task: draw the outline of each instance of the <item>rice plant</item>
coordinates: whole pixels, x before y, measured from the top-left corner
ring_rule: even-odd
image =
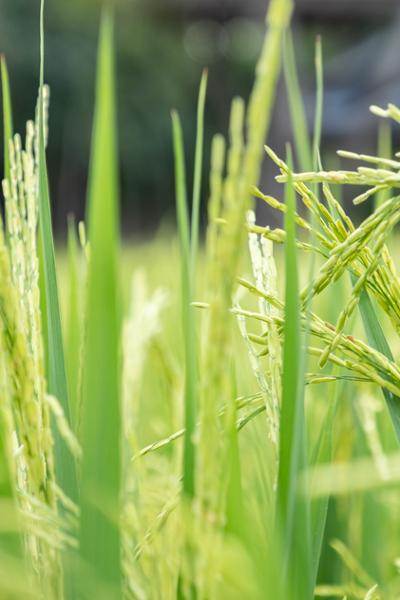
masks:
[[[41,2],[40,54],[38,102],[23,138],[13,131],[12,92],[5,57],[1,60],[4,136],[4,217],[0,224],[0,497],[0,597],[7,599],[226,599],[399,598],[399,561],[400,369],[397,361],[400,320],[400,280],[396,270],[396,227],[399,217],[400,160],[391,154],[387,128],[381,126],[378,157],[339,150],[340,159],[365,165],[352,170],[324,171],[320,147],[323,101],[322,40],[316,42],[316,110],[312,140],[305,119],[290,28],[292,0],[270,0],[266,17],[266,34],[249,100],[233,98],[227,134],[217,133],[212,140],[209,182],[201,181],[207,108],[207,70],[199,86],[192,195],[187,188],[187,163],[178,109],[172,110],[172,150],[175,162],[177,241],[156,240],[144,247],[126,248],[120,239],[116,96],[112,12],[104,10],[100,28],[86,223],[68,222],[68,254],[54,247],[46,159],[47,140],[51,132],[49,87],[45,83],[45,5]],[[285,76],[294,143],[281,158],[266,143],[280,70]],[[357,225],[340,202],[340,186],[362,186],[366,189],[354,197],[354,205],[374,198],[374,209]],[[284,202],[258,188],[264,158],[274,162]],[[261,201],[284,215],[284,229],[258,225],[254,208]],[[400,109],[390,103],[386,109],[370,107],[378,117],[400,123]],[[203,246],[199,227],[201,203],[206,196],[208,219]],[[141,266],[132,273],[132,262]]]

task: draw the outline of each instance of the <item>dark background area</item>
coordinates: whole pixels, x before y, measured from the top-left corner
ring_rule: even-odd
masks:
[[[174,208],[172,159],[169,112],[172,106],[180,111],[185,131],[188,165],[193,155],[197,90],[202,68],[209,67],[209,83],[206,118],[206,147],[205,176],[208,170],[207,151],[213,133],[227,130],[230,100],[237,94],[247,99],[252,85],[255,62],[263,39],[266,4],[265,0],[118,0],[117,5],[117,60],[123,230],[140,236],[155,230],[163,219],[172,217]],[[322,33],[325,65],[324,155],[329,156],[338,147],[375,152],[378,121],[367,112],[370,103],[400,102],[400,29],[396,0],[297,0],[293,23],[297,59],[310,125],[314,108],[314,76],[313,55],[316,34]],[[92,119],[97,36],[101,4],[100,0],[46,0],[46,79],[51,88],[50,132],[48,157],[55,225],[59,233],[64,231],[67,213],[74,212],[79,220],[83,216]],[[32,117],[37,93],[39,54],[39,0],[0,0],[0,51],[6,55],[11,79],[15,129],[23,133],[26,120]],[[279,152],[291,134],[284,88],[280,83],[269,143]],[[276,191],[272,170],[266,166],[263,183]]]

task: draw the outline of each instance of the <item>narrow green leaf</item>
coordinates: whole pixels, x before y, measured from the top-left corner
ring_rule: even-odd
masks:
[[[311,150],[311,145],[296,67],[292,36],[288,34],[286,38],[284,70],[296,150],[300,166],[303,171],[318,170],[320,165],[319,151],[321,138],[323,106],[323,71],[321,38],[317,36],[315,50],[316,98],[314,121],[314,131]],[[328,497],[313,502],[310,507],[311,565],[311,590],[316,580],[321,553],[322,542],[325,529],[328,504]],[[313,465],[317,461],[329,461],[331,456],[332,432],[333,422],[330,418],[336,403],[333,399],[325,419],[325,425],[322,429],[316,448],[314,457],[311,462]],[[310,261],[310,270],[309,279],[312,281],[315,264],[315,257],[313,254]],[[306,346],[309,335],[309,322],[307,318],[307,324],[305,338]],[[311,216],[312,222],[315,217]]]
[[[40,19],[40,76],[39,99],[38,184],[39,222],[39,236],[38,245],[40,280],[40,298],[45,354],[45,363],[48,392],[56,397],[62,406],[66,420],[70,424],[70,417],[60,312],[50,205],[50,199],[46,160],[44,122],[44,106],[43,97],[44,75],[44,0],[41,0]],[[74,458],[60,433],[57,424],[52,420],[55,460],[55,467],[58,484],[72,501],[77,501],[78,493]],[[64,591],[66,599],[71,600],[75,597],[75,583],[72,577],[71,568],[71,553],[67,552],[63,556],[64,576]],[[61,502],[59,506],[61,512],[65,510]]]
[[[292,32],[288,30],[285,37],[284,52],[284,75],[292,127],[297,158],[301,171],[308,171],[312,169],[312,155],[310,143],[310,136],[307,125],[307,121],[305,111],[296,65]]]
[[[300,356],[301,350],[300,325],[300,313],[296,245],[295,241],[296,237],[294,214],[295,210],[295,198],[291,181],[286,185],[285,200],[287,208],[285,222],[286,235],[285,256],[285,271],[286,275],[285,294],[285,313],[284,336],[282,398],[278,488],[278,509],[281,522],[286,524],[287,534],[289,542],[292,535],[294,507],[296,491],[296,476],[299,469],[299,416],[301,412],[299,397],[301,370]],[[290,155],[287,164],[291,164]]]
[[[181,248],[183,252],[182,258],[185,274],[185,284],[188,289],[190,288],[190,279],[188,266],[189,262],[190,246],[189,221],[187,205],[186,176],[183,136],[179,114],[175,111],[171,112],[172,125],[173,143],[175,170],[176,206],[179,237]]]
[[[320,464],[328,464],[332,461],[333,439],[333,428],[338,400],[342,386],[339,382],[336,386],[331,398],[329,400],[329,406],[323,421],[320,433],[310,462],[313,467]],[[314,499],[311,504],[311,529],[313,553],[312,554],[312,586],[316,584],[327,518],[329,502],[329,495],[325,497]],[[311,478],[310,485],[311,490],[313,482]]]
[[[111,600],[121,597],[120,537],[119,526],[120,458],[120,348],[121,327],[119,285],[117,273],[117,261],[119,246],[118,219],[118,177],[113,39],[113,21],[109,13],[104,13],[101,25],[98,56],[96,95],[88,192],[88,228],[89,250],[83,383],[82,432],[83,459],[82,463],[80,544],[83,567],[89,574],[88,580],[82,578],[80,582],[81,597],[93,597],[94,589],[85,587],[94,585],[97,579],[99,589],[107,589],[105,596]]]
[[[282,393],[277,502],[277,534],[282,544],[282,583],[284,591],[290,579],[296,590],[299,598],[306,598],[310,583],[309,577],[310,569],[309,559],[311,552],[308,512],[306,502],[298,493],[298,475],[305,466],[304,383],[304,369],[302,357],[303,353],[300,326],[300,312],[295,221],[295,197],[292,182],[290,178],[286,187],[285,199],[287,207],[285,222],[286,233],[285,256],[285,312],[284,335]],[[288,148],[287,164],[292,171],[292,161],[290,148]]]
[[[319,158],[321,139],[323,112],[323,71],[322,48],[322,44],[321,37],[317,35],[315,49],[315,62],[316,84],[316,102],[314,122],[313,151],[313,170],[319,170]]]
[[[245,514],[244,507],[242,484],[241,468],[238,432],[236,424],[237,420],[237,412],[235,404],[231,403],[227,408],[225,417],[227,436],[227,458],[226,463],[227,479],[226,510],[226,531],[238,537],[243,542],[249,541],[247,537],[249,520]],[[236,378],[234,368],[232,368],[232,393],[233,397],[237,396]]]
[[[192,286],[190,264],[190,252],[189,223],[187,205],[186,182],[183,139],[182,130],[178,113],[173,110],[172,115],[172,125],[175,168],[176,206],[180,246],[181,268],[181,304],[182,322],[185,358],[185,426],[183,468],[183,486],[184,492],[189,498],[194,496],[195,486],[195,449],[193,437],[196,420],[197,389],[196,374],[196,358],[195,325],[193,310],[191,305],[192,295]]]
[[[390,121],[383,119],[379,122],[378,137],[378,156],[384,158],[392,158],[392,134]],[[375,199],[375,208],[379,207],[382,204],[389,199],[390,195],[390,189],[384,189],[376,194]]]
[[[42,318],[46,357],[46,370],[48,389],[49,393],[57,397],[63,409],[66,419],[70,422],[69,408],[62,336],[54,247],[50,207],[50,198],[46,162],[43,107],[44,64],[44,0],[41,1],[41,44],[39,107],[39,155],[38,159],[39,179],[39,251],[40,265]],[[72,500],[77,500],[77,489],[74,459],[59,432],[58,427],[54,425],[53,430],[55,449],[56,470],[58,481],[63,490]]]
[[[80,287],[79,266],[78,244],[75,221],[71,216],[68,222],[68,309],[66,339],[66,359],[69,395],[72,422],[75,430],[78,430],[79,412],[79,391],[81,356],[81,348],[82,338],[81,334],[83,322],[80,301],[80,295],[79,291]]]
[[[4,148],[4,178],[10,180],[10,166],[9,143],[13,136],[12,108],[10,87],[8,71],[5,58],[2,54],[1,59],[1,75],[2,89],[3,111]]]
[[[368,293],[364,290],[361,294],[359,304],[359,308],[365,332],[367,336],[368,342],[371,346],[386,356],[390,360],[394,360],[391,350],[383,331]],[[400,399],[384,388],[383,392],[389,411],[396,435],[400,443]],[[352,276],[352,283],[355,284],[356,279]]]
[[[208,71],[204,70],[202,74],[199,90],[197,112],[197,127],[195,152],[194,175],[193,185],[192,208],[191,231],[191,274],[193,285],[195,281],[196,265],[198,250],[199,228],[202,172],[204,136],[204,115],[208,75]]]

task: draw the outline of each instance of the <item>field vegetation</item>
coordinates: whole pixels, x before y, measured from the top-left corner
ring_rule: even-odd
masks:
[[[187,164],[179,111],[171,111],[171,146],[175,164],[176,225],[139,244],[122,242],[119,232],[118,144],[112,12],[105,10],[101,17],[86,222],[68,221],[68,248],[55,250],[51,219],[51,199],[46,166],[50,92],[45,82],[45,5],[41,3],[39,86],[37,105],[23,135],[13,131],[12,94],[5,57],[1,63],[4,134],[4,216],[0,229],[0,597],[7,599],[248,599],[306,600],[319,597],[373,600],[399,598],[400,367],[398,363],[400,320],[400,280],[396,270],[397,248],[396,226],[400,216],[400,160],[387,143],[381,157],[338,151],[343,170],[325,171],[321,142],[323,103],[322,41],[315,40],[316,105],[313,132],[308,132],[290,29],[292,0],[271,0],[267,11],[265,41],[255,71],[254,87],[248,100],[233,98],[228,130],[212,138],[209,180],[202,180],[208,71],[204,71],[199,85],[194,165]],[[267,143],[276,86],[283,70],[294,138],[281,157]],[[342,199],[343,186],[354,186],[354,205],[369,201],[372,210],[364,220],[351,220]],[[274,162],[283,202],[259,187],[263,161]],[[264,202],[284,216],[282,229],[257,224],[255,207]],[[400,124],[400,109],[389,103],[387,108],[370,107],[378,122]],[[203,236],[200,226],[202,206],[207,206],[207,225]]]

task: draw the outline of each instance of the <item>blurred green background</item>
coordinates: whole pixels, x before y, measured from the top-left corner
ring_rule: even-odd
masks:
[[[184,123],[188,160],[192,159],[197,90],[202,68],[207,65],[210,72],[206,119],[206,149],[214,132],[227,130],[230,99],[237,94],[247,97],[251,87],[255,62],[262,42],[266,1],[260,0],[117,0],[117,61],[123,224],[124,234],[144,235],[157,229],[160,223],[173,217],[174,208],[170,124],[169,111],[174,107],[179,109]],[[396,46],[400,46],[396,3],[392,0],[323,0],[298,0],[294,21],[297,57],[310,125],[314,108],[313,47],[316,33],[322,33],[326,71],[325,92],[324,136],[327,153],[340,145],[355,150],[361,146],[372,152],[376,144],[376,121],[368,116],[368,104],[400,100]],[[46,80],[51,86],[50,134],[48,156],[56,231],[60,234],[65,230],[67,213],[74,212],[79,220],[84,214],[85,190],[93,108],[94,75],[100,0],[46,0]],[[1,0],[0,49],[6,55],[10,71],[16,131],[24,132],[25,120],[32,117],[38,85],[38,0]],[[286,99],[280,85],[270,142],[279,152],[290,135]],[[263,184],[275,188],[267,167]]]

